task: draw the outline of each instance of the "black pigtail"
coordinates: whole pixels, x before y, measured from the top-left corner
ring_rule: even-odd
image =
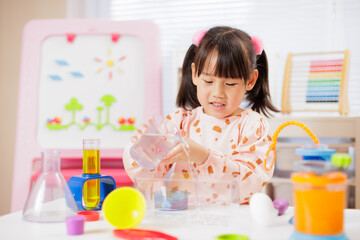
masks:
[[[193,109],[199,106],[200,106],[200,104],[197,98],[197,93],[196,86],[193,84],[192,79],[192,72],[191,65],[194,61],[194,59],[197,47],[195,45],[191,45],[186,54],[184,60],[182,68],[182,73],[180,85],[177,97],[176,103],[177,107],[180,107],[188,110]]]
[[[273,116],[269,111],[276,112],[280,111],[272,104],[271,99],[269,87],[268,70],[268,63],[266,54],[263,49],[262,54],[257,56],[256,67],[259,73],[257,81],[255,85],[252,90],[247,93],[246,98],[252,105],[252,110],[261,113],[266,117]]]

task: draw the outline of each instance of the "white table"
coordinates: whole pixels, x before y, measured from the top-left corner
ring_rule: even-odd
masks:
[[[207,222],[201,221],[194,216],[200,212],[192,212],[189,210],[185,212],[169,213],[155,217],[155,215],[149,213],[137,228],[156,230],[178,237],[179,240],[198,240],[216,239],[216,236],[224,234],[240,234],[249,236],[251,240],[275,239],[274,240],[288,239],[294,230],[293,225],[287,223],[293,214],[293,208],[289,208],[283,216],[278,216],[272,227],[261,227],[254,225],[250,215],[249,206],[236,206],[236,208],[224,211],[219,215],[212,217],[207,213],[204,215]],[[94,239],[120,239],[115,237],[111,231],[115,229],[102,217],[100,221],[85,223],[85,230],[83,235],[73,236],[67,235],[65,223],[33,223],[22,220],[22,212],[16,212],[0,217],[0,239],[24,239],[28,240],[51,239],[85,239],[89,240]],[[360,239],[360,210],[345,209],[345,232],[349,239]]]

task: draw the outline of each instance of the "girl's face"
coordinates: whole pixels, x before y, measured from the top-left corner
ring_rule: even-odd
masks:
[[[204,66],[207,66],[198,77],[196,74],[195,64],[192,62],[192,76],[193,82],[197,87],[197,97],[206,114],[218,118],[223,118],[236,115],[242,111],[239,107],[243,99],[246,92],[252,89],[256,82],[258,75],[258,71],[254,70],[246,85],[244,80],[239,78],[223,78],[217,77],[213,74],[217,60],[217,55],[208,58]]]

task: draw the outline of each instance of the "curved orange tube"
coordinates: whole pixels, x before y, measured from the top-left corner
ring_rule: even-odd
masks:
[[[276,145],[278,137],[278,135],[283,128],[290,125],[295,125],[300,127],[305,130],[308,134],[313,140],[316,145],[320,144],[318,139],[308,127],[304,124],[300,122],[296,121],[289,121],[280,125],[275,132],[273,137],[272,139],[272,143],[269,148],[269,149],[266,154],[264,161],[264,166],[265,170],[270,171],[273,167],[275,163],[276,155]],[[274,156],[274,158],[272,162],[270,167],[268,169],[267,164],[268,156],[271,151],[273,152]]]

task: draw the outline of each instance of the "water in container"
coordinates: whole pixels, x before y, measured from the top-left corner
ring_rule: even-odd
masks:
[[[151,170],[153,170],[157,167],[160,162],[166,155],[177,143],[182,142],[182,138],[178,129],[169,121],[163,121],[161,117],[154,117],[148,126],[147,131],[130,149],[130,154],[134,161],[144,168]]]

